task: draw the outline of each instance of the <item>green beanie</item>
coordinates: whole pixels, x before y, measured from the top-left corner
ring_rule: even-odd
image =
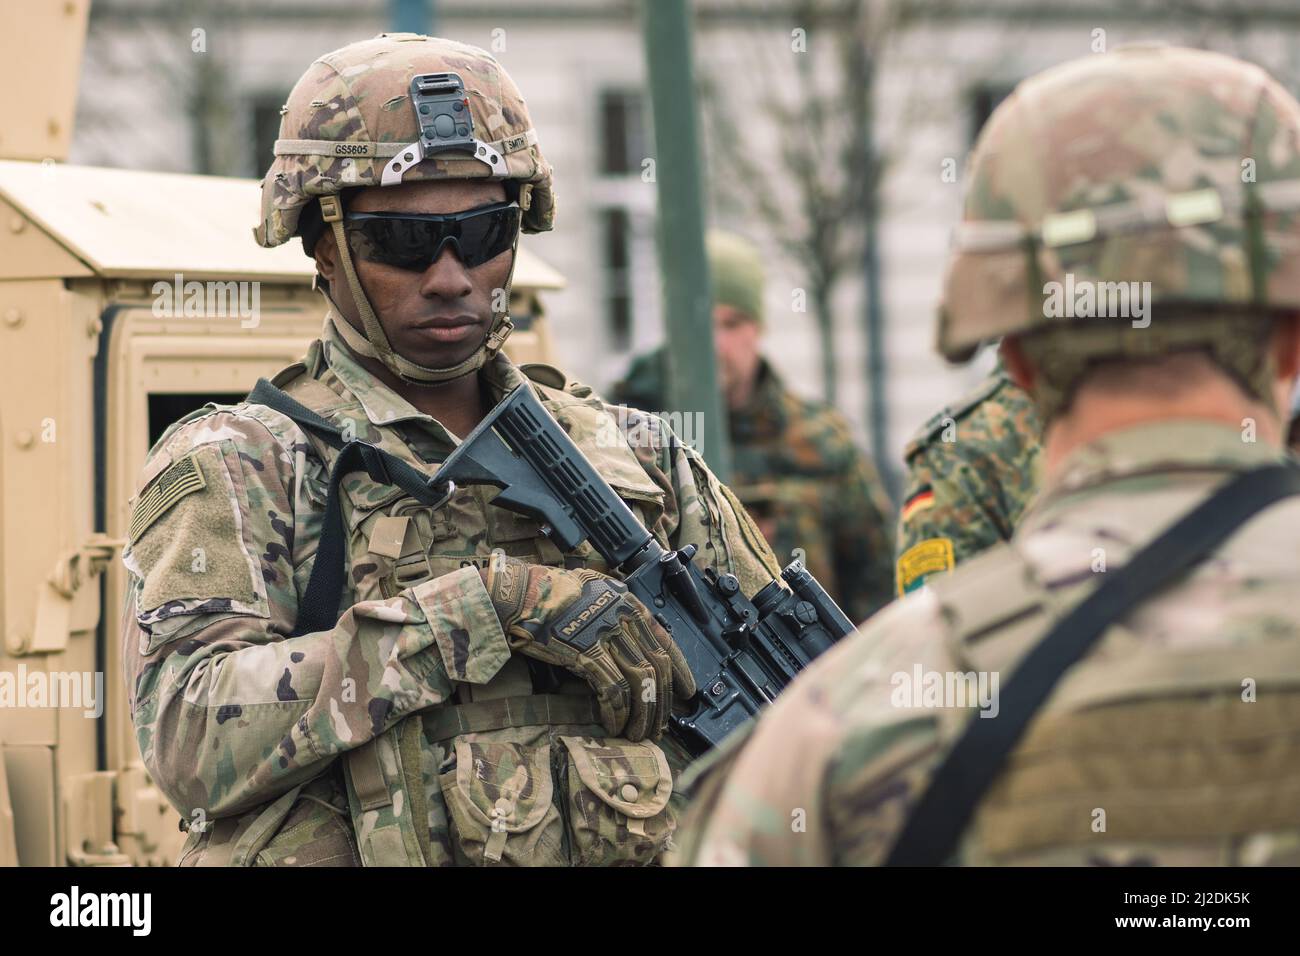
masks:
[[[710,230],[706,237],[714,305],[728,305],[751,317],[759,326],[763,325],[763,299],[764,269],[761,255],[755,246],[739,235],[718,230]]]

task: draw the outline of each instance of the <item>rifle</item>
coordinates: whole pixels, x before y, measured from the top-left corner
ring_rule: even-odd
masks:
[[[586,539],[673,638],[686,659],[698,687],[696,695],[670,717],[670,732],[695,756],[715,746],[768,703],[815,658],[855,628],[815,578],[796,559],[751,598],[741,594],[737,577],[692,564],[697,549],[692,543],[674,551],[664,550],[600,475],[526,385],[517,386],[442,464],[431,484],[448,497],[457,485],[486,484],[500,489],[491,504],[541,520],[541,532],[567,551]]]

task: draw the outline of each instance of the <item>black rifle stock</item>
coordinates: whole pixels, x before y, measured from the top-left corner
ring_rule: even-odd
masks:
[[[796,560],[783,569],[780,581],[773,580],[750,598],[742,594],[736,576],[694,566],[695,545],[666,552],[599,474],[536,397],[530,386],[518,387],[487,416],[441,466],[434,481],[442,486],[485,484],[501,489],[491,503],[543,521],[543,533],[567,551],[586,539],[671,634],[687,660],[700,691],[689,701],[676,704],[670,726],[675,737],[695,755],[713,747],[770,701],[813,659],[855,628],[813,576]]]

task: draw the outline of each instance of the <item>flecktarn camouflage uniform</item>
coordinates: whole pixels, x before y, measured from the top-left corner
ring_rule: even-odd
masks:
[[[794,395],[764,359],[752,399],[744,408],[728,412],[733,457],[730,485],[752,515],[775,552],[782,557],[802,556],[805,566],[825,587],[851,620],[861,622],[892,599],[889,529],[892,509],[880,477],[873,464],[855,444],[846,419],[831,406]]]
[[[1173,48],[1133,48],[1066,64],[1022,83],[987,124],[970,162],[965,216],[946,281],[939,347],[950,358],[968,357],[977,345],[1013,333],[1027,351],[1037,335],[1035,407],[1050,422],[1092,362],[1203,348],[1259,402],[1274,407],[1272,362],[1260,362],[1270,310],[1300,311],[1300,105],[1262,70],[1217,54]],[[877,864],[885,861],[940,763],[971,720],[998,719],[998,692],[1051,626],[1134,554],[1236,474],[1286,460],[1282,449],[1246,439],[1246,426],[1193,418],[1163,418],[1112,429],[1066,453],[1006,543],[995,546],[896,602],[816,662],[765,714],[693,770],[695,802],[678,839],[681,861],[704,864]],[[1052,689],[965,827],[953,862],[972,864],[1300,864],[1300,498],[1282,498],[1246,522],[1191,571],[1117,620]],[[1151,281],[1151,327],[1112,317],[1083,321],[1051,314],[1034,303],[1067,271],[1097,282]]]
[[[999,542],[1007,540],[1041,483],[1039,419],[1029,396],[1000,367],[966,397],[931,417],[906,446],[907,483],[899,518],[897,534],[896,594],[901,595],[921,587],[930,575],[951,570],[957,564]]]
[[[751,393],[743,407],[727,409],[732,465],[731,486],[783,561],[798,557],[852,621],[861,621],[892,599],[892,503],[873,462],[856,446],[847,420],[830,404],[803,398],[789,388],[767,359],[759,356]],[[712,228],[706,238],[713,306],[725,306],[761,330],[765,327],[764,298],[766,267],[762,252],[744,236]],[[612,388],[613,398],[640,408],[666,409],[668,352],[662,347],[635,359],[623,379]]]

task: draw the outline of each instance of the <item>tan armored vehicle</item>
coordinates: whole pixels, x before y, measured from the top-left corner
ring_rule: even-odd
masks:
[[[119,658],[122,576],[118,552],[131,515],[128,501],[146,452],[170,422],[205,402],[237,402],[257,380],[298,359],[322,326],[324,300],[310,289],[313,267],[296,243],[272,250],[259,249],[250,234],[259,209],[258,186],[249,180],[67,166],[55,161],[67,154],[76,72],[69,70],[65,88],[52,79],[49,95],[0,134],[0,307],[0,766],[0,865],[169,865],[184,839],[177,814],[147,779],[126,711]],[[21,44],[0,43],[0,81],[24,89],[14,78],[41,58],[78,60],[87,10],[83,3],[33,5]],[[512,303],[518,326],[506,351],[518,362],[552,360],[537,292],[564,285],[558,274],[521,248]]]

